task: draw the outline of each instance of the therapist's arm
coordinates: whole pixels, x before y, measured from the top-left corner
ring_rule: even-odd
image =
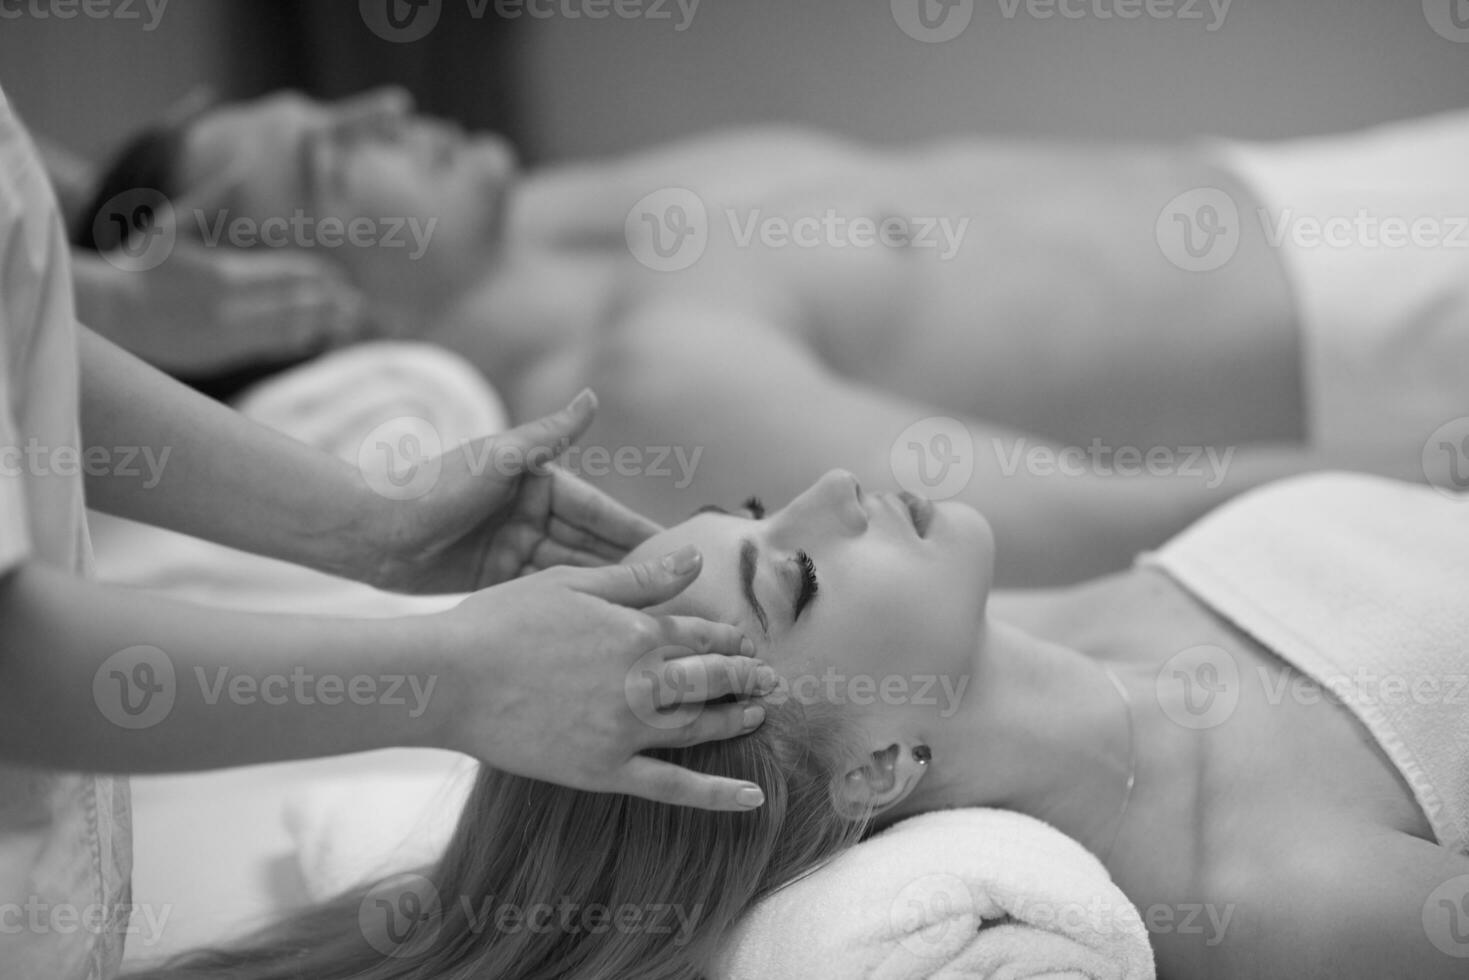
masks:
[[[77,332],[81,367],[83,454],[95,454],[86,468],[88,504],[103,512],[190,534],[243,550],[350,577],[360,569],[362,558],[352,550],[373,502],[359,472],[340,460],[250,421],[224,405],[203,398],[89,330]]]
[[[38,563],[28,563],[0,578],[0,757],[9,762],[85,771],[130,772],[184,771],[344,753],[393,746],[441,745],[447,680],[434,681],[450,666],[430,618],[369,621],[260,615],[195,606],[77,578]],[[356,678],[377,678],[376,698],[348,700],[344,684]],[[402,677],[402,702],[381,696],[392,676]],[[415,702],[413,686],[430,693]],[[320,688],[322,677],[339,687]]]
[[[586,391],[560,412],[456,448],[424,449],[422,459],[407,461],[426,480],[406,497],[379,478],[372,452],[382,446],[364,446],[352,465],[266,429],[180,385],[89,332],[81,337],[83,453],[91,503],[102,510],[399,592],[467,593],[557,565],[601,566],[619,561],[660,528],[554,464],[594,420],[597,399]]]
[[[445,613],[383,620],[253,614],[205,608],[84,580],[33,561],[0,576],[0,761],[72,770],[134,772],[182,771],[339,754],[392,746],[432,746],[472,754],[496,768],[585,790],[622,793],[710,809],[749,810],[764,801],[757,787],[744,781],[689,771],[643,752],[743,735],[763,722],[763,709],[747,703],[707,704],[724,697],[771,693],[775,674],[749,656],[720,656],[740,649],[745,639],[735,627],[680,617],[652,617],[634,608],[666,602],[698,577],[698,553],[689,548],[669,560],[595,569],[555,569],[481,592]]]

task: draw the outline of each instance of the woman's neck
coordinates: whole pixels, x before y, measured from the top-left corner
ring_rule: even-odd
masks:
[[[1132,705],[1117,689],[1103,662],[1074,647],[993,617],[1009,605],[1004,601],[992,604],[992,614],[975,659],[969,694],[959,711],[932,735],[933,763],[928,777],[905,809],[911,812],[963,806],[995,807],[1027,814],[1047,822],[1102,856],[1116,839],[1136,757],[1136,720]],[[1024,618],[1028,626],[1045,621],[1047,612],[1061,620],[1068,612],[1064,600],[1028,597]]]

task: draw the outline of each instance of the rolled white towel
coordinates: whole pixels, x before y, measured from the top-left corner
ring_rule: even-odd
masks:
[[[1153,954],[1142,918],[1096,858],[1075,841],[1038,820],[999,810],[965,809],[932,813],[905,820],[765,899],[745,916],[724,946],[713,978],[720,980],[954,980],[961,978],[1074,978],[1078,980],[1154,980]]]
[[[276,376],[246,391],[235,404],[243,415],[347,461],[358,464],[364,441],[374,430],[401,418],[425,421],[437,435],[445,451],[474,438],[498,433],[508,427],[508,414],[497,392],[469,362],[445,349],[418,342],[377,341],[339,350]]]

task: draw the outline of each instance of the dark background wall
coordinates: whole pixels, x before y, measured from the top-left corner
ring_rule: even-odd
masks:
[[[1268,137],[1335,130],[1469,104],[1469,46],[1434,32],[1424,10],[1467,0],[1233,0],[1222,25],[1211,32],[1208,0],[1197,2],[1204,20],[1031,17],[1023,0],[973,0],[973,19],[961,36],[942,44],[921,43],[898,29],[891,0],[701,0],[687,29],[678,32],[678,0],[668,0],[673,20],[534,18],[473,17],[471,0],[443,0],[442,21],[425,40],[390,44],[366,29],[356,0],[170,0],[156,31],[122,20],[0,19],[0,82],[32,123],[79,150],[97,154],[201,81],[239,97],[284,84],[331,96],[390,79],[409,85],[429,109],[509,132],[532,160],[602,154],[725,124],[780,120],[806,122],[868,139],[903,140],[966,132],[1147,139],[1202,134]],[[1068,0],[1079,11],[1119,0]],[[0,0],[11,8],[57,0]]]

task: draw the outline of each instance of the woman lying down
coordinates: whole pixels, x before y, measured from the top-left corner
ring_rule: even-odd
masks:
[[[735,920],[762,897],[818,867],[875,829],[916,813],[954,807],[995,807],[1037,816],[1090,848],[1137,907],[1227,907],[1227,929],[1160,931],[1152,937],[1160,977],[1462,978],[1468,943],[1453,943],[1469,881],[1469,628],[1469,502],[1376,477],[1330,474],[1275,484],[1240,497],[1120,574],[1054,592],[992,592],[995,544],[988,522],[968,506],[869,493],[849,472],[832,471],[778,513],[752,500],[737,514],[710,508],[642,546],[650,554],[693,542],[705,553],[704,575],[668,608],[741,625],[783,677],[762,729],[740,739],[670,752],[682,764],[759,781],[769,803],[751,814],[709,813],[563,789],[492,771],[482,771],[442,861],[427,873],[442,901],[422,909],[386,949],[359,925],[366,897],[413,906],[386,882],[300,914],[233,949],[198,954],[148,978],[500,980],[702,977]],[[566,900],[609,907],[676,907],[687,942],[671,943],[664,930],[488,930],[472,916],[489,901],[525,909]]]

